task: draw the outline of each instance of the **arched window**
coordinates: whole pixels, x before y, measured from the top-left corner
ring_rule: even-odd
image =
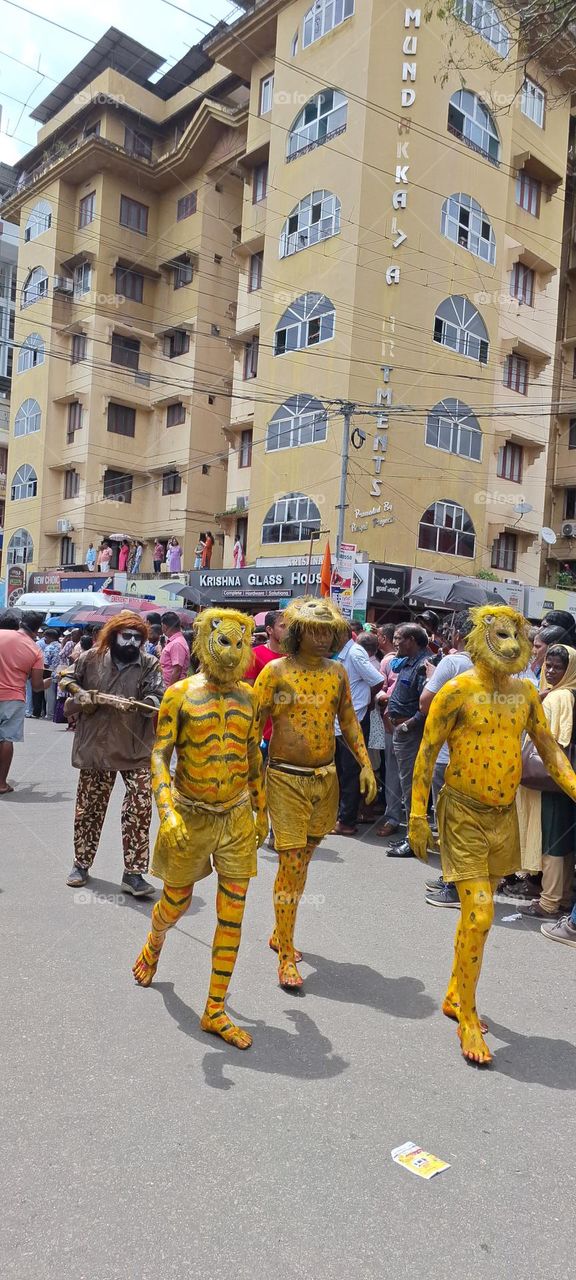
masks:
[[[20,528],[11,536],[8,544],[7,553],[7,565],[24,565],[29,563],[33,558],[33,542],[30,534],[26,529]]]
[[[262,543],[282,543],[309,540],[313,530],[320,529],[320,512],[314,502],[301,493],[290,493],[275,502],[267,513],[262,526]]]
[[[443,345],[460,354],[482,363],[487,363],[489,350],[488,332],[478,311],[468,299],[460,295],[454,295],[444,300],[437,309],[434,322],[434,341]]]
[[[304,395],[296,395],[286,400],[274,414],[267,427],[266,440],[266,451],[276,451],[325,441],[327,434],[327,417],[324,405],[317,399]]]
[[[467,90],[462,90],[455,93],[450,100],[448,111],[448,129],[450,133],[466,142],[470,147],[498,163],[500,155],[500,143],[498,133],[492,116],[478,95]]]
[[[33,240],[50,228],[52,212],[50,204],[45,200],[40,200],[34,206],[30,212],[25,225],[24,237],[25,243]]]
[[[457,399],[447,398],[434,406],[427,416],[425,441],[428,446],[472,460],[479,461],[481,457],[482,445],[482,434],[478,421],[468,406]]]
[[[296,205],[283,225],[280,241],[280,258],[290,256],[320,241],[325,240],[339,233],[340,229],[340,200],[330,192],[323,190],[318,190],[307,195]]]
[[[496,245],[494,233],[490,223],[483,210],[476,200],[464,193],[459,193],[449,197],[443,202],[441,220],[441,231],[444,236],[489,263],[495,263]]]
[[[29,398],[24,401],[15,415],[14,430],[14,436],[22,436],[39,431],[41,427],[41,410],[37,401]]]
[[[23,464],[17,470],[13,478],[11,488],[11,500],[16,501],[36,497],[37,491],[37,476],[35,470],[28,464]]]
[[[497,7],[488,0],[455,0],[453,11],[455,15],[472,28],[503,58],[507,58],[510,48],[510,35],[508,30],[501,20]]]
[[[438,553],[473,558],[475,553],[475,534],[474,527],[466,510],[453,502],[442,500],[431,505],[424,513],[419,523],[418,548]]]
[[[335,315],[334,306],[328,298],[318,293],[308,293],[296,299],[284,313],[275,331],[274,354],[278,355],[315,345],[333,338],[334,334]]]
[[[43,340],[39,334],[35,333],[30,333],[22,344],[21,348],[18,355],[17,369],[18,373],[28,370],[44,363],[45,355],[45,345]]]
[[[306,48],[334,28],[341,24],[354,13],[354,0],[316,0],[304,17],[302,48]]]
[[[290,160],[303,151],[312,149],[324,143],[334,136],[345,130],[347,121],[347,98],[334,88],[326,88],[310,99],[296,118],[288,135],[287,152],[287,160]]]
[[[31,305],[41,298],[47,296],[48,290],[48,274],[42,267],[36,267],[28,273],[21,291],[21,309]]]

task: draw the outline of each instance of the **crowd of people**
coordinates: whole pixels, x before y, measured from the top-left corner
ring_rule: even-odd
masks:
[[[144,879],[148,864],[148,840],[151,806],[141,798],[150,791],[142,784],[152,750],[154,717],[164,692],[196,670],[191,633],[183,633],[177,613],[119,616],[99,631],[43,629],[42,616],[5,609],[0,615],[0,796],[13,790],[8,778],[15,743],[22,741],[25,717],[50,719],[74,730],[73,762],[80,770],[75,827],[75,856],[68,884],[84,884],[96,851],[109,797],[117,772],[122,774],[127,792],[121,814],[125,854],[124,887],[142,897],[154,891]],[[338,782],[338,809],[332,833],[353,838],[361,825],[370,824],[374,839],[383,840],[390,859],[415,856],[405,831],[411,803],[414,768],[432,702],[443,686],[473,666],[465,644],[472,625],[467,611],[459,610],[441,627],[438,615],[426,610],[411,621],[365,628],[353,622],[336,657],[346,671],[351,700],[378,784],[378,794],[370,804],[361,793],[362,763],[335,721],[335,765]],[[549,779],[534,747],[528,742],[523,752],[523,775],[517,801],[521,838],[521,864],[499,884],[499,893],[517,902],[520,912],[541,922],[544,936],[576,947],[576,908],[574,901],[575,820],[573,802]],[[576,625],[571,615],[555,610],[530,632],[533,656],[522,675],[536,687],[551,733],[570,759],[576,748]],[[286,629],[282,610],[266,613],[264,629],[254,635],[250,665],[244,677],[252,685],[268,665],[280,660],[285,653]],[[426,883],[426,903],[460,910],[457,886],[439,876]],[[447,743],[437,757],[432,780],[431,814],[435,816],[449,758]],[[261,725],[261,750],[265,761],[273,729],[270,717]],[[85,707],[95,690],[104,697],[95,722]],[[105,701],[111,693],[121,702]]]

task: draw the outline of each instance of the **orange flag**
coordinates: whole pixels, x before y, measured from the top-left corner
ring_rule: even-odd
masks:
[[[330,545],[327,541],[323,559],[320,580],[320,595],[323,597],[330,597],[332,570]]]

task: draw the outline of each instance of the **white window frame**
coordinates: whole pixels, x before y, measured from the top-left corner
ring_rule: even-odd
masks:
[[[10,497],[11,501],[20,501],[37,497],[38,478],[37,474],[33,467],[29,464],[23,463],[18,468],[13,477],[10,488]]]
[[[327,441],[327,414],[324,405],[318,399],[302,394],[287,399],[274,414],[267,426],[265,452],[275,452],[293,448],[304,447]]]
[[[21,310],[36,303],[41,298],[47,297],[48,293],[48,274],[44,268],[38,266],[32,269],[28,274],[22,287],[20,308]]]
[[[290,493],[277,500],[268,511],[262,525],[261,536],[262,543],[268,545],[275,545],[288,542],[299,542],[310,539],[310,529],[321,529],[320,511],[315,503],[303,493]],[[297,536],[282,537],[282,531],[285,526],[291,528],[299,525]],[[279,528],[279,538],[269,538],[265,537],[266,529]]]
[[[511,39],[509,31],[502,21],[498,10],[491,0],[455,0],[453,9],[454,15],[470,27],[503,58],[507,58],[510,51]]]
[[[542,192],[542,182],[522,169],[516,176],[516,205],[531,216],[537,218],[539,217]]]
[[[354,0],[316,0],[304,17],[302,31],[302,49],[306,48],[340,25],[354,14]]]
[[[504,368],[504,372],[503,385],[508,389],[518,394],[527,395],[530,375],[530,365],[528,360],[523,356],[517,352],[513,352],[506,357]]]
[[[334,338],[335,330],[335,307],[326,296],[316,293],[307,293],[296,299],[284,313],[275,329],[274,340],[274,356],[280,356],[321,344]],[[279,349],[279,334],[284,332],[285,338],[281,349]]]
[[[433,340],[453,352],[483,364],[488,363],[489,351],[489,341],[488,332],[479,312],[468,299],[461,295],[450,295],[437,309],[434,320]],[[443,309],[451,312],[450,318],[438,313]],[[436,337],[437,326],[441,326],[441,336]],[[478,332],[474,331],[474,324]]]
[[[427,446],[473,462],[480,462],[482,458],[482,433],[478,421],[467,404],[456,399],[448,398],[440,402],[428,413],[426,423],[425,442]]]
[[[12,535],[8,543],[6,558],[8,566],[17,565],[25,565],[31,562],[34,556],[34,546],[32,538],[27,529],[19,528]]]
[[[36,400],[28,397],[20,406],[16,413],[14,423],[14,436],[19,437],[35,433],[41,429],[42,419],[42,414],[40,406]]]
[[[260,80],[259,104],[259,115],[263,116],[268,114],[272,111],[274,86],[274,73],[270,73]]]
[[[284,258],[290,256],[340,233],[340,225],[341,203],[337,196],[326,190],[317,190],[308,194],[295,206],[284,223],[280,238],[279,257]]]
[[[418,549],[429,551],[433,554],[456,556],[462,556],[467,559],[473,559],[476,551],[476,535],[473,523],[465,509],[458,504],[445,500],[441,500],[431,504],[424,514],[433,508],[434,514],[434,521],[424,523],[422,518],[419,523],[418,538]],[[456,535],[456,551],[442,551],[438,549],[439,535],[445,530]],[[427,530],[436,529],[436,548],[421,545],[420,532],[422,528]],[[460,538],[463,537],[473,538],[472,551],[470,555],[459,550]],[[450,526],[446,524],[446,518],[451,518],[453,522]],[[470,528],[464,528],[466,522],[470,523]]]
[[[311,97],[296,118],[289,132],[287,142],[287,161],[291,161],[297,156],[325,143],[332,137],[344,131],[347,125],[348,100],[344,94],[332,87],[328,87]]]
[[[520,104],[521,112],[538,127],[544,129],[546,99],[546,94],[539,84],[529,77],[525,77],[522,86]]]
[[[25,225],[24,234],[24,242],[27,243],[33,241],[48,230],[51,226],[52,210],[50,204],[45,200],[40,200],[33,207],[29,214]]]
[[[43,364],[45,359],[45,343],[39,334],[35,333],[31,333],[26,338],[22,344],[18,355],[17,366],[17,372],[22,373]]]
[[[448,131],[466,143],[470,148],[487,157],[495,164],[499,164],[500,156],[500,139],[491,113],[478,95],[469,90],[459,90],[450,98],[448,113]],[[462,128],[458,128],[450,120],[450,111],[459,113],[462,117]]]
[[[441,221],[441,234],[453,242],[493,266],[496,259],[496,244],[495,235],[490,221],[479,203],[465,193],[460,192],[447,197],[442,206]]]
[[[73,290],[75,298],[91,291],[91,278],[92,272],[91,265],[86,259],[78,264],[74,269],[73,283]]]

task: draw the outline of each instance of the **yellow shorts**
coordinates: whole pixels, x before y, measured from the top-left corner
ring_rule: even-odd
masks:
[[[521,859],[516,803],[506,807],[487,806],[444,785],[439,794],[437,805],[437,816],[443,878],[451,883],[469,879],[499,879],[518,869]]]
[[[212,812],[186,804],[180,804],[175,797],[173,806],[185,822],[189,845],[188,849],[175,849],[166,845],[159,832],[156,840],[150,872],[173,887],[188,886],[210,875],[213,869],[221,876],[228,879],[248,879],[257,875],[257,851],[256,832],[253,813],[249,798],[226,812]]]
[[[321,840],[333,827],[337,818],[339,799],[339,790],[335,764],[325,766],[308,775],[293,774],[276,769],[273,762],[269,762],[266,774],[266,788],[268,809],[274,834],[275,846],[278,851],[305,847],[308,839]]]

